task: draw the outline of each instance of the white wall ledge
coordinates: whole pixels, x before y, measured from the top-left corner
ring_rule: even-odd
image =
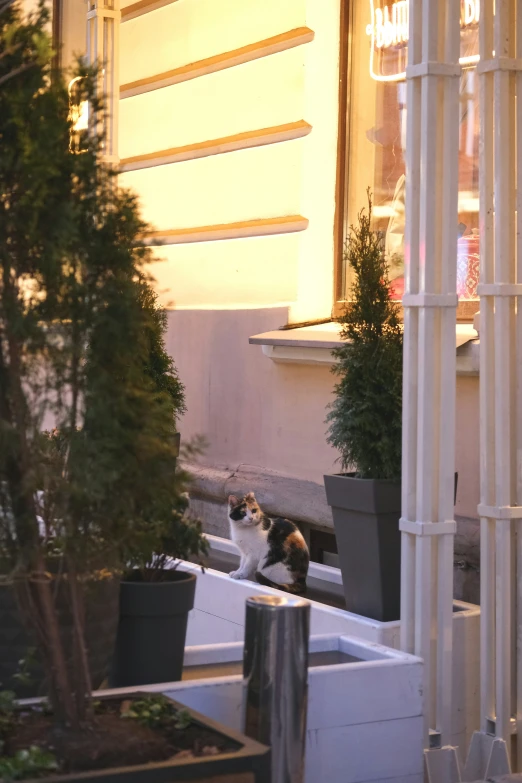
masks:
[[[255,345],[261,345],[264,355],[276,362],[331,366],[337,361],[332,355],[332,350],[342,344],[339,323],[330,323],[293,329],[272,331],[250,337],[249,343]],[[478,350],[479,344],[477,332],[472,324],[456,324],[457,374],[469,376],[478,375],[479,368],[478,357]]]

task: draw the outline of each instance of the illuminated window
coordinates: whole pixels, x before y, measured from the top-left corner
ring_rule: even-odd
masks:
[[[369,185],[374,193],[374,228],[383,234],[395,298],[401,298],[403,291],[405,162],[404,158],[407,109],[405,73],[408,42],[408,0],[393,3],[380,0],[352,0],[349,5],[349,48],[347,56],[347,99],[344,195],[344,236],[360,209],[366,205],[366,190]],[[460,84],[459,199],[459,234],[457,258],[457,286],[460,302],[471,302],[477,298],[478,266],[478,152],[479,134],[477,61],[479,0],[461,0],[461,63],[463,70]],[[347,297],[350,285],[347,269],[342,272],[341,298]]]

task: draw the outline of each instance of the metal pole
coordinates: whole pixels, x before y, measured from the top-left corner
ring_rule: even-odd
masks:
[[[292,596],[261,595],[247,599],[244,656],[243,718],[242,727],[246,735],[271,747],[272,783],[302,783],[304,776],[305,739],[306,725],[309,627],[310,623],[310,604],[303,600]]]

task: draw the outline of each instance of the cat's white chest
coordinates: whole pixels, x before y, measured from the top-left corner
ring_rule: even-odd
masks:
[[[259,559],[266,554],[267,548],[267,535],[260,525],[250,526],[231,524],[231,538],[245,555]]]

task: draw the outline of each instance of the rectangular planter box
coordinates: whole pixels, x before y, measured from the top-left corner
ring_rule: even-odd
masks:
[[[313,636],[310,641],[311,664],[309,668],[305,774],[305,783],[317,783],[322,780],[334,783],[423,783],[423,662],[418,658],[369,642],[339,634]],[[99,691],[96,698],[115,696],[123,698],[142,692],[161,693],[193,711],[204,722],[241,743],[245,741],[240,733],[243,686],[242,673],[227,676],[203,677],[172,683]],[[236,670],[242,669],[243,643],[233,642],[186,648],[185,664],[188,668],[233,665]],[[258,775],[251,783],[268,783],[263,766],[263,746],[248,741],[243,752],[214,759],[215,767],[208,770],[212,783],[218,783],[224,773],[223,783],[234,783],[233,774],[253,767],[250,755],[253,750],[258,756]],[[197,769],[198,759],[189,762],[195,775],[180,762],[173,766],[166,762],[153,766],[157,772],[153,779],[159,783],[189,779],[206,781],[206,771]],[[111,770],[117,777],[110,781],[139,781],[139,777],[122,770]],[[314,658],[334,657],[334,662],[314,665]],[[66,783],[68,777],[52,778],[48,783]],[[85,775],[86,783],[93,779],[93,775]],[[105,780],[104,773],[96,773],[101,780]]]
[[[144,686],[140,688],[127,688],[97,691],[97,698],[102,700],[115,696],[119,698],[129,698],[145,693],[161,693],[172,699],[174,706],[180,709],[185,707],[189,709],[195,722],[224,736],[241,747],[236,751],[218,755],[194,758],[174,758],[169,760],[125,767],[62,775],[52,775],[39,779],[41,783],[63,783],[84,781],[84,783],[170,783],[188,781],[231,782],[236,779],[253,783],[267,783],[270,775],[270,749],[246,737],[234,729],[213,719],[207,714],[203,714],[184,702],[176,700],[170,689],[163,686]],[[25,700],[29,704],[40,700]],[[36,778],[26,783],[37,783]]]
[[[255,594],[272,594],[274,590],[252,582],[231,580],[227,574],[209,569],[198,576],[194,609],[189,617],[187,645],[204,645],[243,641],[245,605],[246,598]],[[455,600],[453,620],[453,715],[451,743],[459,748],[464,759],[473,731],[480,721],[480,662],[479,657],[480,607]],[[311,634],[344,634],[395,649],[399,648],[400,622],[380,622],[311,600]],[[342,598],[343,589],[340,569],[311,562],[307,582],[309,587]],[[231,540],[207,535],[212,554],[230,563],[230,570],[237,568],[238,550]],[[181,567],[199,570],[196,566],[186,563]]]
[[[311,665],[309,669],[309,683],[305,770],[305,783],[318,783],[321,779],[333,783],[399,783],[421,783],[423,766],[423,737],[422,660],[369,642],[337,634],[312,637],[310,641]],[[188,680],[150,687],[146,690],[156,690],[236,731],[241,729],[242,674]],[[186,648],[185,665],[191,667],[234,665],[237,670],[242,667],[243,643],[228,643]],[[313,665],[313,656],[326,657],[336,655],[347,662]]]

